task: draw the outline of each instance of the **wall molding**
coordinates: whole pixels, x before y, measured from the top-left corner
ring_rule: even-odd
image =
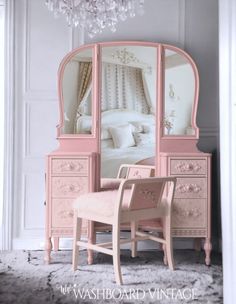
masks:
[[[17,239],[16,237],[13,241],[14,247],[17,250],[44,250],[45,246],[45,239],[39,235],[32,238],[32,235],[28,237],[25,234],[25,238]],[[174,238],[173,243],[174,249],[179,250],[194,249],[194,239],[188,238]],[[162,250],[161,245],[150,241],[140,241],[138,245],[138,251],[157,250]],[[73,238],[60,238],[60,250],[72,250],[72,246]],[[102,243],[111,241],[111,233],[99,233],[97,236],[97,241]],[[213,248],[218,248],[218,244],[221,240],[212,239]],[[121,232],[121,237],[129,237],[130,234],[127,232]],[[121,247],[123,249],[130,249],[130,244],[126,244]],[[202,238],[201,245],[203,251],[204,241]]]
[[[74,28],[70,31],[72,32],[71,35],[72,35],[71,48],[72,50],[81,46],[85,44],[85,33],[84,29],[81,29],[77,27],[78,28]]]
[[[8,250],[12,249],[12,231],[13,229],[12,224],[13,218],[14,180],[14,142],[14,104],[15,96],[14,83],[15,85],[14,78],[15,73],[14,64],[14,39],[15,17],[14,11],[15,1],[13,0],[7,0],[5,8],[5,125],[4,154],[4,180],[3,207],[3,225],[2,246],[1,246],[3,250]]]
[[[185,20],[186,22],[186,0],[179,0],[178,7],[179,5],[179,22],[178,29],[179,33],[178,38],[180,45],[181,48],[185,49],[185,39],[186,25]]]
[[[236,146],[235,142],[236,130],[235,106],[234,103],[236,99],[236,91],[235,87],[236,75],[235,67],[236,61],[236,39],[235,35],[236,27],[236,4],[235,0],[219,0],[219,44],[220,90],[220,123],[221,127],[220,131],[221,161],[222,164],[221,169],[221,206],[222,228],[223,265],[224,302],[224,304],[230,304],[235,302],[236,272],[236,190],[235,184],[236,180]]]
[[[219,128],[217,127],[204,127],[200,128],[202,127],[199,128],[200,132],[200,137],[218,137],[219,135]]]
[[[23,50],[24,58],[24,91],[23,89],[24,94],[24,98],[28,101],[40,99],[54,100],[57,99],[58,95],[57,91],[53,90],[37,89],[33,89],[32,90],[30,81],[31,77],[30,72],[30,48],[31,44],[30,37],[30,33],[31,25],[30,18],[32,6],[33,1],[29,0],[20,0],[23,1],[24,11],[23,25],[24,31],[24,52]],[[73,31],[70,27],[68,30],[68,50],[70,51],[73,47],[74,36]],[[53,19],[54,18],[53,14],[51,14],[51,18]],[[41,5],[44,5],[43,1]],[[65,27],[67,26],[65,22]]]

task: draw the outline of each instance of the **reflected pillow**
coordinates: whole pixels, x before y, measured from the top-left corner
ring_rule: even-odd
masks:
[[[116,127],[125,126],[119,123],[115,124],[103,124],[101,127],[101,139],[103,140],[108,139],[112,139],[112,137],[111,133],[109,129],[113,127]],[[133,132],[137,129],[132,125],[130,125],[132,132]]]
[[[136,121],[130,121],[129,123],[134,127],[133,130],[133,132],[143,132],[143,127],[142,122]]]
[[[155,137],[153,133],[144,133],[134,132],[133,134],[135,141],[135,142],[137,146],[152,145],[155,143]]]
[[[125,124],[127,125],[122,125],[114,127],[110,127],[109,129],[110,133],[111,133],[115,148],[122,148],[131,147],[135,145],[134,136],[133,138],[132,130],[132,126],[129,124]]]

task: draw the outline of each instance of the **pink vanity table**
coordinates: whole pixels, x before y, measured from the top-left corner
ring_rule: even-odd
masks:
[[[177,176],[177,184],[174,202],[173,221],[173,237],[194,238],[199,248],[200,239],[204,239],[205,263],[210,265],[211,241],[211,154],[200,152],[197,147],[199,132],[196,121],[199,92],[199,76],[195,63],[187,53],[175,46],[148,42],[132,42],[126,41],[86,45],[74,50],[65,56],[61,63],[58,74],[58,88],[60,103],[60,121],[57,127],[58,133],[59,148],[48,155],[46,163],[46,232],[45,261],[49,263],[51,250],[59,250],[59,238],[72,237],[73,213],[73,202],[77,196],[86,192],[99,190],[101,177],[115,177],[121,163],[139,163],[156,165],[156,176]],[[88,234],[88,223],[83,222],[83,234]],[[93,225],[90,225],[89,234],[90,241],[93,242]],[[154,221],[147,224],[148,228],[156,229]],[[119,134],[121,125],[123,133]]]

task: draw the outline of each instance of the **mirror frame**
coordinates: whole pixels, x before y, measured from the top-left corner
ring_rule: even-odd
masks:
[[[57,126],[57,138],[95,138],[97,134],[96,125],[96,103],[97,96],[96,92],[98,91],[97,72],[97,44],[88,44],[75,49],[70,52],[65,56],[60,64],[58,71],[58,85],[59,107],[59,117],[60,115],[59,123]],[[92,53],[92,130],[91,134],[72,134],[62,133],[62,129],[64,126],[64,107],[63,84],[63,79],[65,68],[66,66],[75,55],[87,49],[91,49]]]
[[[107,47],[124,46],[152,47],[156,49],[156,88],[160,87],[160,83],[159,78],[160,80],[162,72],[161,55],[161,45],[160,43],[141,41],[117,41],[113,42],[104,42],[98,43],[99,49],[99,54],[97,58],[98,58],[99,62],[98,64],[99,68],[99,76],[101,72],[102,56],[102,48]],[[155,133],[156,138],[155,141],[155,154],[159,156],[159,150],[160,144],[159,146],[160,132],[159,125],[160,119],[158,106],[161,102],[162,104],[161,96],[157,91],[155,95],[156,102],[155,121],[156,128]],[[99,128],[98,133],[99,138],[98,142],[100,157],[101,157],[101,116],[100,102],[101,96],[101,78],[99,82],[99,87],[97,93],[99,97],[99,114],[98,119],[100,123],[98,124]],[[158,170],[158,166],[157,168],[158,161],[156,156],[154,166],[156,167],[156,171]],[[101,163],[101,158],[100,160],[100,165]]]
[[[196,122],[198,105],[199,95],[199,75],[197,67],[194,61],[188,53],[187,53],[183,50],[177,47],[170,45],[166,44],[162,44],[162,69],[163,67],[162,74],[162,86],[161,84],[162,92],[162,99],[160,111],[161,115],[161,131],[160,129],[161,138],[166,139],[198,139],[199,137],[199,129]],[[188,62],[191,66],[193,71],[195,81],[194,88],[195,88],[194,95],[192,110],[191,115],[191,126],[194,130],[194,134],[190,135],[186,134],[169,134],[171,135],[165,134],[164,120],[165,114],[165,50],[168,50],[167,49],[175,52],[183,56]]]
[[[59,107],[60,118],[57,127],[57,139],[81,139],[83,138],[92,139],[100,137],[100,125],[99,121],[100,117],[100,71],[101,67],[100,48],[108,46],[114,46],[129,45],[138,46],[155,47],[157,50],[157,88],[161,88],[157,91],[156,98],[157,102],[156,113],[157,111],[156,120],[156,126],[157,146],[159,141],[184,139],[195,140],[199,139],[199,129],[196,122],[199,93],[199,74],[195,63],[191,56],[183,50],[172,45],[152,42],[136,41],[117,41],[113,42],[106,42],[90,44],[82,46],[71,51],[63,58],[58,71],[58,85]],[[165,70],[165,63],[164,56],[165,49],[169,49],[178,53],[185,57],[192,67],[195,79],[195,88],[193,105],[191,117],[192,128],[195,130],[195,134],[191,135],[166,135],[164,132],[163,122],[164,106]],[[92,59],[93,66],[92,77],[92,101],[93,105],[92,112],[92,134],[65,134],[61,132],[64,125],[64,113],[63,82],[63,75],[66,65],[74,55],[86,49],[92,49],[93,54]],[[161,152],[159,148],[157,148],[157,153]]]

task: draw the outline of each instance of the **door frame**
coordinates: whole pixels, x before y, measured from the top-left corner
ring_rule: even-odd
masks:
[[[12,249],[12,226],[13,216],[14,182],[14,113],[14,30],[15,24],[14,19],[14,8],[15,0],[8,0],[4,2],[5,8],[5,76],[5,111],[4,115],[5,120],[4,129],[4,179],[3,202],[3,210],[2,233],[2,242],[1,246],[3,250],[8,250]]]
[[[236,284],[236,223],[236,149],[235,139],[236,135],[236,89],[235,85],[236,81],[236,39],[235,35],[236,29],[236,5],[235,0],[219,0],[219,67],[220,95],[220,149],[221,171],[221,209],[222,231],[223,266],[224,304],[229,304],[233,303],[235,299],[234,295],[234,291]]]

